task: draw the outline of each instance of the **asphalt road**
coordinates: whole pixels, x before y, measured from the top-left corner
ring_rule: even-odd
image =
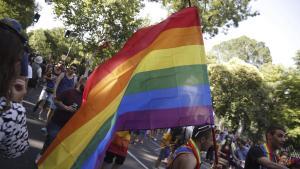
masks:
[[[33,106],[32,103],[35,103],[38,98],[41,88],[29,91],[25,99],[24,105],[27,110],[27,122],[29,135],[30,149],[20,157],[13,159],[4,159],[0,157],[0,169],[33,169],[37,168],[34,162],[37,155],[40,151],[42,149],[43,143],[45,139],[45,135],[39,130],[45,126],[45,121],[38,120],[38,115],[32,113]],[[153,169],[156,160],[159,153],[159,145],[158,141],[154,141],[154,140],[146,137],[143,144],[138,143],[136,144],[131,144],[129,147],[128,155],[124,164],[120,169]],[[44,113],[44,119],[46,116]]]

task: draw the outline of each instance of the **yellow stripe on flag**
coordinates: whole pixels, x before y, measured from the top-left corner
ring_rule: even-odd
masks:
[[[116,112],[122,98],[124,94],[124,91],[118,95],[118,96],[112,103],[96,116],[78,129],[58,145],[39,167],[39,169],[66,169],[71,167],[78,157],[88,144],[95,134],[104,123]]]
[[[206,64],[205,56],[204,47],[203,45],[191,45],[187,46],[183,46],[174,48],[166,49],[155,50],[146,55],[140,63],[135,71],[135,73],[162,69],[181,66],[200,64]]]

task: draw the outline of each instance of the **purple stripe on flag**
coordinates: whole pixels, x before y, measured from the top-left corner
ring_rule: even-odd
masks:
[[[212,123],[211,119],[213,118],[213,110],[211,106],[200,106],[196,107],[188,107],[169,109],[153,110],[149,110],[133,112],[128,112],[118,117],[116,125],[117,130],[141,129],[167,128],[181,126],[199,125],[208,124]]]

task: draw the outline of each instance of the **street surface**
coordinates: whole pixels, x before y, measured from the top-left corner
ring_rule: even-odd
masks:
[[[37,155],[40,151],[42,149],[45,136],[40,129],[45,126],[45,121],[38,120],[38,114],[32,114],[33,105],[37,100],[41,90],[40,88],[33,90],[29,91],[25,99],[23,104],[27,110],[27,122],[29,135],[30,149],[20,157],[13,159],[4,159],[0,156],[0,169],[35,169],[37,168],[34,162]],[[149,138],[145,137],[143,145],[139,143],[135,144],[131,144],[129,147],[128,155],[123,166],[119,169],[153,169],[156,160],[159,153],[159,142]],[[46,118],[46,114],[44,114],[43,117]]]

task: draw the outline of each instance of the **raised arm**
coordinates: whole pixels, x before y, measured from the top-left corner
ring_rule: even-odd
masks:
[[[56,82],[54,88],[53,97],[56,97],[56,94],[57,88],[63,78],[65,74],[64,72],[60,74],[56,80]]]

